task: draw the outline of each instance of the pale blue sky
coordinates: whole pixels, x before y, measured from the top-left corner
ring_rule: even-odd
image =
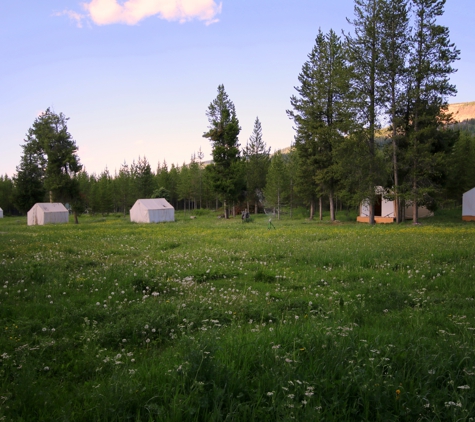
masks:
[[[273,150],[289,146],[294,136],[292,125],[286,114],[301,67],[312,47],[318,30],[352,31],[345,18],[353,18],[353,0],[204,0],[184,0],[181,14],[163,9],[177,0],[129,0],[129,14],[119,1],[114,12],[99,14],[103,5],[113,5],[117,0],[2,0],[0,7],[0,174],[13,175],[20,160],[22,143],[26,133],[39,113],[49,107],[70,117],[68,127],[79,148],[79,157],[89,173],[99,173],[107,167],[113,173],[125,161],[129,164],[140,156],[146,156],[154,170],[162,160],[180,165],[201,147],[207,160],[211,158],[211,145],[202,135],[207,129],[206,108],[215,97],[218,85],[222,83],[235,106],[242,129],[239,141],[244,145],[251,134],[256,116],[261,120],[264,140]],[[461,51],[461,60],[454,65],[460,70],[451,78],[460,93],[449,102],[475,101],[475,32],[473,28],[475,5],[473,0],[448,0],[442,23],[449,26],[452,40]],[[83,4],[97,5],[86,10]]]

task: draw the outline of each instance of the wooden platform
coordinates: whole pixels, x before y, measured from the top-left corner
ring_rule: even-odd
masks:
[[[376,225],[377,224],[387,224],[394,223],[394,218],[392,217],[378,217],[376,216],[374,217]],[[357,222],[365,223],[369,223],[369,217],[358,216],[357,218]]]
[[[465,221],[475,221],[475,216],[462,216],[462,220]]]

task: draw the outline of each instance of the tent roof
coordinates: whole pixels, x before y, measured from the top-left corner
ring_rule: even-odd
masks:
[[[473,195],[475,194],[475,193],[475,187],[471,189],[463,194],[463,196],[468,195],[466,194]]]
[[[68,212],[68,211],[64,206],[63,204],[59,203],[37,203],[32,207],[37,207],[41,208],[44,212]]]
[[[162,198],[155,198],[151,199],[138,199],[136,203],[140,203],[143,207],[149,210],[166,209],[174,209],[172,205],[167,202],[166,199]]]

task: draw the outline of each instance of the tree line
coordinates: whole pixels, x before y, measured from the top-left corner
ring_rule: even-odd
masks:
[[[88,174],[79,161],[76,144],[67,130],[67,117],[48,110],[36,119],[25,140],[20,164],[14,178],[0,177],[0,200],[5,213],[25,212],[36,202],[52,199],[68,203],[76,214],[87,210],[92,213],[127,212],[137,198],[164,197],[178,209],[188,210],[223,207],[225,216],[244,208],[257,212],[266,206],[279,214],[284,207],[290,214],[298,205],[307,207],[310,218],[314,218],[318,207],[320,219],[324,208],[329,209],[331,221],[335,219],[338,206],[355,207],[364,199],[369,199],[370,223],[374,223],[375,186],[384,186],[387,197],[396,202],[396,221],[402,221],[405,203],[413,203],[413,221],[418,222],[417,205],[424,205],[432,209],[447,203],[460,203],[463,192],[475,186],[475,141],[472,122],[456,125],[448,111],[448,98],[457,92],[450,80],[459,52],[449,37],[449,29],[437,22],[443,14],[445,0],[354,0],[354,19],[347,19],[353,29],[350,33],[318,32],[312,49],[303,65],[287,113],[294,123],[295,138],[288,152],[272,154],[264,139],[261,122],[256,118],[252,134],[244,146],[239,141],[240,126],[235,107],[222,85],[218,86],[217,95],[206,111],[209,124],[204,136],[212,145],[212,163],[203,163],[201,150],[193,154],[189,163],[169,166],[164,160],[154,171],[145,157],[140,157],[130,165],[125,163],[112,175],[106,168],[100,175]]]

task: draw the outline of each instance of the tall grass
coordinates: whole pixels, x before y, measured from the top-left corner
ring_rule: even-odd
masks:
[[[83,218],[80,224],[27,227],[25,218],[1,219],[0,274],[0,420],[9,421],[316,421],[440,421],[475,421],[475,289],[473,283],[475,264],[475,226],[443,215],[416,227],[409,223],[373,227],[346,222],[338,224],[285,218],[274,222],[276,230],[267,230],[267,217],[253,217],[252,223],[242,224],[240,218],[224,221],[208,214],[192,220],[179,214],[177,223],[141,225],[128,222],[126,218]]]

